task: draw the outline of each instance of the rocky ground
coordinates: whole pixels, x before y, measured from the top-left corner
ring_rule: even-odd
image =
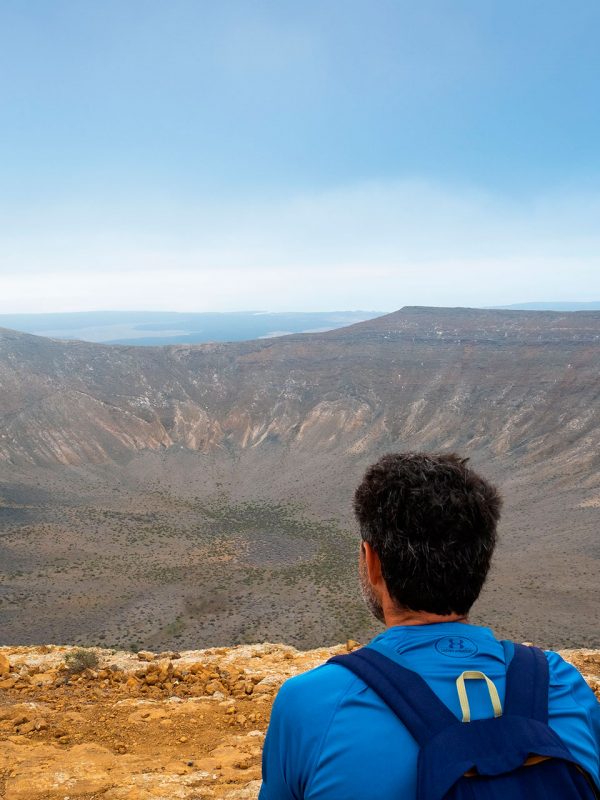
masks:
[[[278,688],[286,678],[316,666],[334,654],[353,649],[357,643],[350,641],[346,645],[303,652],[284,645],[261,644],[196,651],[134,654],[101,649],[85,650],[54,646],[0,648],[0,797],[9,800],[158,800],[218,798],[233,800],[256,799],[260,783],[260,755],[272,701]],[[571,649],[561,654],[577,666],[600,697],[600,651]]]

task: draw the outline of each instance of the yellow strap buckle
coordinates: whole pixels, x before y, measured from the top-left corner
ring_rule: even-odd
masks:
[[[501,717],[503,712],[502,706],[496,686],[490,678],[482,672],[476,671],[465,671],[457,678],[456,683],[461,709],[463,715],[462,722],[471,722],[471,712],[466,687],[465,680],[485,680],[488,689],[494,713],[495,718]]]

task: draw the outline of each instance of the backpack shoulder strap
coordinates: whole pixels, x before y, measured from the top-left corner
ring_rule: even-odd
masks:
[[[544,724],[548,725],[548,705],[549,671],[548,664],[545,654],[540,649],[514,643],[514,655],[507,669],[504,714],[525,717],[536,720]],[[507,649],[506,643],[502,642],[506,653]]]
[[[364,647],[347,655],[333,657],[327,662],[343,666],[355,674],[374,691],[400,719],[421,747],[434,736],[443,730],[458,723],[457,718],[429,687],[423,678],[413,671],[403,667],[373,648]]]

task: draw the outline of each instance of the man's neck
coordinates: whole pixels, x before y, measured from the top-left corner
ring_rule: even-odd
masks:
[[[426,625],[439,623],[458,622],[469,624],[467,615],[454,614],[444,615],[435,614],[427,612],[416,612],[409,609],[402,609],[395,608],[384,611],[386,627]]]

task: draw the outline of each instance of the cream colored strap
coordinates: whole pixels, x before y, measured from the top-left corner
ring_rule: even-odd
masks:
[[[471,716],[470,707],[465,682],[467,680],[485,680],[487,685],[494,712],[494,716],[497,718],[502,716],[502,707],[498,692],[496,687],[492,680],[482,672],[476,671],[465,671],[456,679],[457,690],[464,722],[471,722]]]

